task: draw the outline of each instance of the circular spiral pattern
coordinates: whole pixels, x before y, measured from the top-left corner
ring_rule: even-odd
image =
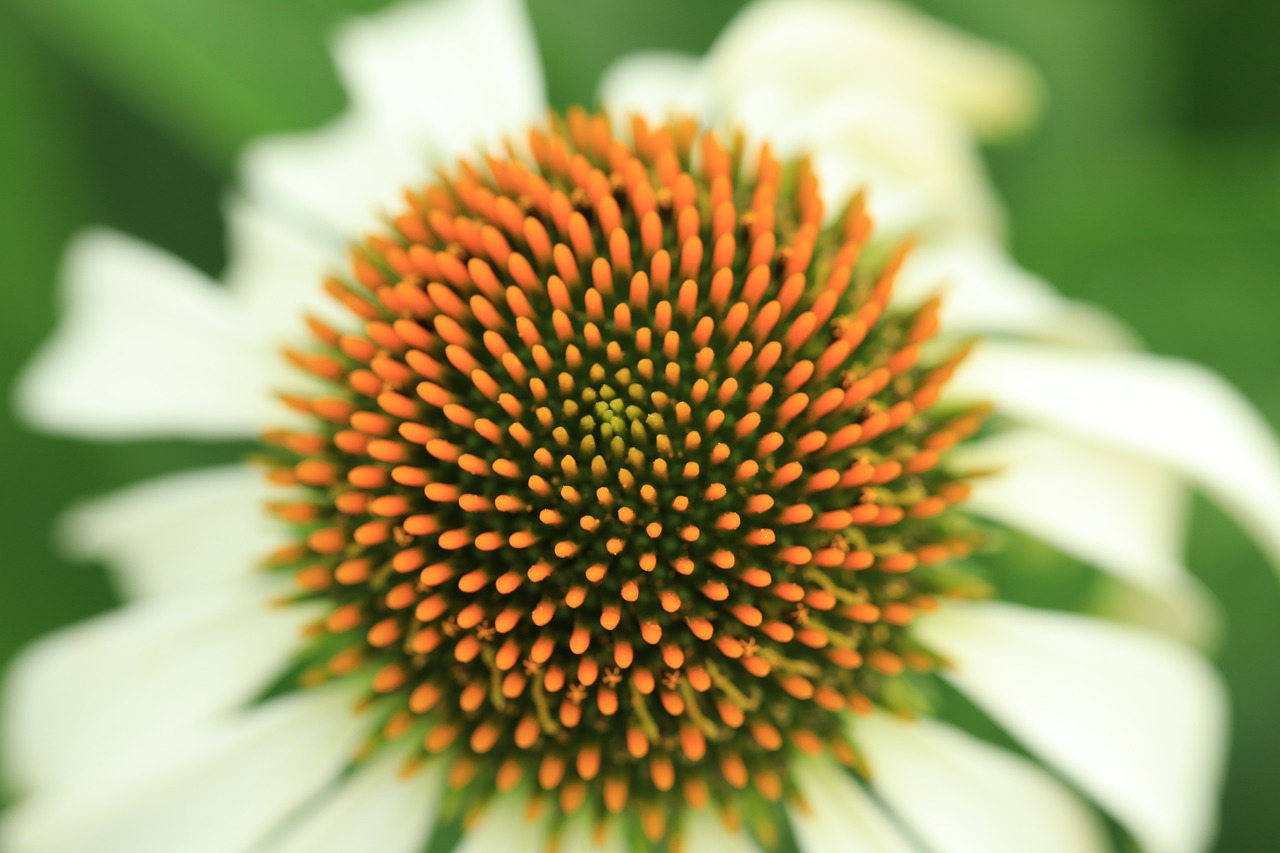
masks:
[[[355,248],[352,277],[325,285],[353,314],[349,328],[310,321],[318,346],[288,356],[332,390],[286,402],[314,418],[314,429],[269,434],[273,480],[306,488],[306,497],[272,507],[299,530],[299,544],[276,555],[275,565],[295,572],[302,597],[329,603],[310,645],[305,681],[362,671],[381,716],[369,742],[415,737],[424,761],[447,754],[455,784],[477,802],[521,784],[542,792],[557,814],[624,812],[652,839],[676,832],[681,803],[733,809],[748,796],[777,801],[794,789],[787,769],[798,752],[829,751],[856,768],[857,751],[846,738],[846,713],[894,703],[894,682],[937,661],[910,638],[912,619],[961,587],[939,564],[971,550],[977,534],[955,506],[967,485],[939,464],[946,450],[978,429],[983,411],[936,412],[935,400],[961,354],[927,365],[920,348],[936,331],[936,302],[902,313],[886,310],[903,249],[882,264],[860,262],[871,228],[858,198],[830,227],[811,167],[679,121],[656,128],[636,119],[623,142],[602,116],[575,111],[528,135],[528,150],[466,162],[408,200],[386,231]]]

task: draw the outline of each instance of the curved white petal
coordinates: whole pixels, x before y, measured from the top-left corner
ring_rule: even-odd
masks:
[[[315,792],[328,784],[345,765],[359,739],[367,733],[368,721],[351,711],[358,694],[348,688],[333,688],[280,698],[219,725],[207,727],[159,752],[150,751],[134,756],[128,764],[100,771],[87,761],[61,785],[23,799],[7,816],[0,833],[4,849],[13,853],[248,853]]]
[[[744,831],[732,829],[726,825],[720,816],[710,811],[691,812],[686,823],[683,837],[685,849],[691,852],[698,851],[716,851],[716,853],[759,853],[759,848]]]
[[[899,236],[941,230],[995,234],[1001,229],[1001,213],[970,137],[952,118],[882,87],[842,89],[798,106],[793,92],[784,85],[765,82],[736,94],[732,101],[708,100],[703,90],[702,67],[682,56],[642,54],[618,62],[609,72],[602,87],[602,100],[618,116],[632,109],[657,120],[679,111],[698,113],[708,124],[745,129],[756,139],[769,141],[774,151],[788,157],[811,154],[831,216],[838,213],[846,199],[863,190],[879,235]]]
[[[306,607],[273,608],[268,602],[269,591],[261,583],[244,585],[125,606],[42,639],[21,654],[10,669],[4,716],[5,749],[13,779],[20,787],[33,789],[93,770],[105,769],[142,754],[163,752],[201,723],[231,711],[266,687],[279,674],[301,642],[302,626],[317,613]]]
[[[1017,129],[1027,124],[1036,112],[1040,86],[1034,73],[1017,57],[895,3],[878,0],[767,0],[751,4],[722,34],[709,53],[709,83],[714,97],[725,99],[769,85],[783,86],[797,107],[840,90],[894,86],[907,97],[958,118],[979,134],[990,135]]]
[[[380,216],[401,207],[403,189],[425,181],[429,175],[429,163],[413,155],[403,140],[386,132],[364,112],[355,108],[318,130],[264,138],[248,146],[240,161],[242,182],[249,197],[268,210],[293,223],[305,234],[312,235],[317,247],[336,250],[380,223]]]
[[[338,329],[352,326],[352,316],[324,291],[323,284],[326,274],[345,272],[340,243],[332,244],[264,206],[242,196],[234,196],[226,204],[229,262],[222,279],[237,298],[258,335],[275,346],[307,338],[304,316],[315,315],[335,323]]]
[[[343,26],[334,48],[340,74],[357,107],[372,116],[383,132],[404,139],[414,155],[447,158],[472,154],[478,147],[492,144],[540,119],[545,108],[544,84],[533,30],[520,0],[433,0],[401,4]]]
[[[59,542],[81,559],[100,559],[108,562],[128,598],[145,598],[178,593],[251,577],[263,558],[282,542],[283,527],[264,512],[264,502],[282,497],[283,491],[268,484],[262,471],[246,464],[172,474],[132,486],[76,507],[64,518]]]
[[[767,140],[785,157],[811,152],[829,214],[837,214],[846,199],[863,190],[879,236],[898,237],[914,234],[957,231],[995,234],[1001,230],[1001,212],[971,137],[953,118],[886,87],[852,88],[833,92],[804,106],[797,106],[793,94],[783,85],[764,82],[742,93],[730,104],[714,107],[714,120],[745,127],[756,138]]]
[[[612,64],[604,73],[599,88],[599,97],[602,104],[617,120],[624,120],[630,113],[638,113],[653,121],[664,121],[674,114],[700,114],[704,108],[704,98],[701,60],[691,55],[657,51],[632,54]]]
[[[570,822],[556,840],[553,848],[559,853],[628,853],[629,847],[624,837],[610,824],[599,825],[594,821],[582,818]],[[530,847],[531,851],[540,848]]]
[[[340,781],[333,792],[312,804],[305,815],[280,838],[265,846],[259,853],[352,853],[365,850],[380,853],[420,853],[435,823],[445,782],[445,769],[439,765],[419,769],[406,779],[401,771],[407,756],[394,750],[389,751],[355,772],[351,778]]]
[[[945,676],[1020,741],[1067,777],[1129,828],[1149,853],[1196,853],[1205,849],[1214,832],[1225,736],[1226,702],[1219,678],[1203,659],[1179,644],[1153,634],[1091,618],[994,603],[954,604],[917,624],[918,636],[954,663]]]
[[[276,357],[252,335],[230,293],[186,265],[159,250],[115,232],[94,230],[82,234],[71,245],[63,274],[64,311],[60,324],[19,379],[17,402],[24,415],[42,429],[75,435],[118,438],[176,435],[206,438],[253,436],[279,412],[270,392],[269,369]]]
[[[872,785],[887,804],[934,853],[1108,853],[1110,846],[1093,811],[1063,784],[1029,761],[944,724],[924,719],[907,722],[882,714],[853,720],[849,729],[871,768]]]
[[[839,92],[820,101],[782,125],[787,131],[778,135],[777,109],[762,108],[769,90],[755,90],[745,102],[744,115],[747,125],[764,132],[753,112],[768,117],[774,137],[795,140],[797,148],[813,152],[815,169],[831,214],[856,192],[867,191],[867,207],[881,237],[946,232],[997,234],[1002,229],[1002,213],[972,140],[953,119],[915,102],[888,87],[881,90]],[[776,96],[783,96],[781,88],[775,87]]]
[[[543,850],[546,844],[547,832],[546,822],[538,818],[530,819],[527,812],[528,804],[526,799],[518,795],[507,795],[494,801],[470,824],[465,827],[461,841],[452,853],[493,853],[497,851],[507,851],[511,853],[532,853]]]
[[[828,853],[839,850],[856,851],[860,853],[916,853],[915,848],[902,834],[855,780],[842,768],[830,760],[805,758],[794,766],[794,777],[805,805],[788,807],[800,853]]]
[[[1205,592],[1185,568],[1181,560],[1187,504],[1185,489],[1166,468],[1136,456],[1023,428],[958,449],[952,461],[960,467],[995,472],[973,481],[974,491],[966,506],[975,512],[1035,536],[1057,548],[1155,596],[1168,611],[1166,620],[1181,638],[1199,641],[1212,633],[1213,608]]]
[[[1280,566],[1280,446],[1272,429],[1238,391],[1216,374],[1199,365],[1142,353],[1092,352],[1028,344],[988,341],[977,349],[952,381],[952,395],[990,399],[1003,414],[1084,438],[1165,464],[1189,478],[1235,515]]]
[[[912,250],[897,277],[894,298],[901,304],[916,304],[938,293],[943,297],[939,318],[943,331],[960,335],[1002,333],[1086,346],[1127,349],[1137,345],[1134,335],[1116,319],[1093,306],[1063,298],[1047,282],[1017,266],[993,240],[977,235],[961,235],[927,242]]]

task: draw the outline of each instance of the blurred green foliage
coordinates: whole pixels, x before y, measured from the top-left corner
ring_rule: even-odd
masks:
[[[1027,138],[989,153],[991,171],[1008,204],[1012,247],[1019,260],[1069,294],[1098,302],[1126,318],[1156,351],[1202,360],[1232,379],[1279,425],[1280,280],[1280,4],[1265,0],[917,0],[928,12],[1025,53],[1045,74],[1050,96],[1044,123]],[[219,204],[241,143],[258,134],[313,126],[338,112],[344,99],[326,51],[327,36],[342,18],[383,5],[386,0],[0,0],[0,283],[0,370],[6,395],[15,370],[55,322],[58,253],[76,227],[99,221],[142,236],[216,274],[223,257]],[[226,459],[227,450],[180,443],[93,445],[29,434],[2,412],[5,565],[0,570],[0,664],[26,639],[111,605],[114,597],[100,568],[67,565],[52,552],[51,522],[70,501],[157,473]],[[1235,736],[1219,851],[1237,853],[1280,849],[1280,813],[1271,802],[1280,785],[1280,585],[1252,544],[1220,514],[1200,501],[1190,543],[1190,564],[1221,600],[1230,622],[1218,658],[1233,691]],[[702,52],[741,4],[738,0],[530,0],[555,103],[590,101],[599,72],[622,52],[650,47]]]

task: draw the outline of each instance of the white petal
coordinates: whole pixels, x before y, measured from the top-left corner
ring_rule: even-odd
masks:
[[[1061,783],[1029,761],[942,723],[926,720],[907,722],[882,714],[854,720],[849,729],[870,765],[873,786],[892,811],[908,824],[933,853],[1105,853],[1111,849],[1093,811]]]
[[[1189,478],[1223,505],[1253,534],[1280,568],[1280,447],[1271,428],[1237,390],[1208,369],[1188,362],[1139,353],[1095,352],[990,340],[977,349],[952,382],[952,395],[990,399],[1003,414],[1075,435],[1165,464]]]
[[[972,139],[953,118],[894,92],[877,89],[852,89],[836,91],[803,107],[796,105],[793,94],[784,86],[762,83],[716,111],[715,120],[744,128],[755,138],[766,140],[785,158],[811,152],[829,216],[837,215],[852,195],[865,190],[868,209],[876,225],[877,236],[891,238],[956,231],[995,234],[1001,229],[1001,213]]]
[[[795,764],[795,780],[806,805],[789,809],[800,853],[830,853],[834,851],[849,851],[859,853],[915,853],[915,849],[853,778],[840,767],[828,759],[803,759]]]
[[[908,97],[955,116],[980,134],[999,134],[1025,125],[1035,114],[1040,86],[1032,70],[1012,54],[952,29],[896,3],[873,0],[768,0],[752,4],[726,29],[707,57],[713,94],[725,100],[765,85],[784,86],[797,106],[843,89],[874,89],[892,85]]]
[[[529,23],[521,5],[513,0],[435,0],[403,4],[345,25],[334,47],[335,58],[353,103],[345,114],[321,130],[269,138],[249,146],[241,164],[249,197],[299,226],[308,229],[322,245],[339,247],[403,206],[403,189],[425,182],[442,159],[468,153],[539,120],[545,105],[541,72]]]
[[[60,539],[75,556],[84,559],[99,559],[109,562],[127,597],[151,597],[203,588],[252,576],[257,565],[284,539],[284,527],[264,512],[265,501],[282,499],[284,492],[267,484],[263,472],[246,464],[172,474],[132,486],[75,508],[64,518]]]
[[[972,511],[1021,530],[1152,595],[1167,609],[1169,622],[1185,640],[1203,640],[1211,631],[1214,611],[1204,591],[1183,566],[1181,556],[1187,505],[1185,489],[1166,468],[1135,456],[1029,429],[1008,432],[958,450],[952,461],[960,467],[995,472],[973,481],[974,491],[967,505]]]
[[[304,817],[281,838],[266,846],[260,853],[352,853],[365,850],[380,853],[420,853],[435,823],[445,780],[445,769],[439,765],[419,770],[406,779],[400,774],[407,756],[400,752],[389,751],[338,784],[335,791],[313,803]]]
[[[1167,636],[1210,654],[1221,650],[1225,618],[1220,605],[1209,590],[1193,577],[1185,590],[1170,589],[1152,594],[1153,590],[1123,583],[1102,583],[1091,588],[1077,610],[1096,616]]]
[[[538,819],[530,820],[527,815],[528,800],[518,795],[509,795],[500,798],[489,805],[471,825],[465,826],[461,841],[452,853],[537,853],[545,848],[547,832],[545,821]]]
[[[731,830],[716,813],[708,811],[690,812],[686,823],[684,837],[685,849],[693,853],[697,851],[716,851],[716,853],[759,853],[759,848],[743,830]]]
[[[129,605],[81,623],[39,641],[20,655],[10,670],[6,694],[5,747],[14,781],[24,788],[35,788],[90,769],[103,769],[142,753],[162,752],[200,723],[228,712],[254,696],[277,677],[301,642],[302,627],[317,614],[308,607],[273,608],[266,602],[270,591],[261,584],[245,584],[220,590]]]
[[[19,380],[18,405],[30,420],[43,429],[76,435],[119,438],[175,435],[208,438],[249,436],[258,433],[278,410],[263,372],[275,358],[252,336],[229,292],[165,253],[123,235],[95,229],[79,236],[70,248],[63,275],[64,312],[60,324]]]
[[[1001,211],[972,140],[954,120],[914,101],[902,99],[899,92],[850,90],[826,97],[781,125],[788,129],[781,140],[794,140],[798,149],[813,150],[814,164],[830,212],[834,215],[855,192],[867,191],[868,210],[876,225],[878,237],[949,232],[996,234],[1001,230]],[[761,132],[763,119],[778,128],[778,110],[762,104],[770,91],[763,87],[751,94],[742,107],[745,123]],[[784,97],[781,87],[773,87],[774,95]]]
[[[98,773],[89,764],[62,786],[21,801],[8,816],[3,830],[4,850],[20,853],[247,853],[316,791],[329,783],[346,763],[359,739],[367,733],[368,720],[350,711],[357,694],[346,688],[297,694],[270,702],[220,726],[210,727],[161,752],[139,756],[129,766]]]
[[[1090,618],[993,603],[952,605],[917,624],[918,636],[955,663],[946,676],[1010,733],[1083,790],[1130,829],[1149,853],[1195,853],[1205,848],[1214,833],[1216,801],[1221,778],[1226,719],[1225,697],[1219,678],[1203,659],[1176,642],[1139,630]]]
[[[599,89],[600,102],[618,120],[623,122],[630,113],[638,113],[653,121],[660,122],[680,113],[699,114],[704,110],[704,98],[701,61],[694,56],[667,52],[645,52],[626,56],[609,67],[603,75]]]
[[[570,822],[557,839],[554,848],[557,853],[627,853],[631,849],[623,836],[613,824],[605,824],[602,834],[595,821],[583,818],[579,818]],[[508,848],[507,853],[515,853]],[[531,851],[542,849],[534,847]]]
[[[261,337],[277,346],[306,336],[305,315],[316,315],[335,323],[337,328],[350,327],[353,317],[323,290],[325,275],[344,271],[340,243],[327,241],[263,206],[244,197],[232,197],[226,206],[229,263],[222,279],[236,296]]]
[[[384,132],[403,138],[416,156],[442,158],[467,155],[539,120],[545,108],[544,84],[533,31],[522,3],[517,0],[434,0],[402,4],[344,26],[334,48],[340,73],[357,107],[371,115]]]
[[[405,141],[384,131],[366,113],[353,109],[321,129],[309,132],[269,137],[251,144],[241,159],[242,179],[249,198],[313,236],[318,246],[339,247],[379,224],[380,215],[403,207],[403,188],[423,182],[429,175],[428,164],[412,155]]]
[[[768,140],[785,157],[811,152],[831,213],[835,214],[852,193],[867,189],[869,207],[880,235],[898,236],[942,229],[991,234],[999,232],[1001,215],[968,130],[958,118],[911,88],[909,75],[868,74],[847,47],[841,47],[837,57],[816,57],[815,62],[840,68],[818,82],[801,80],[791,73],[792,61],[769,52],[798,49],[786,40],[799,38],[834,14],[836,28],[849,25],[846,14],[815,2],[783,6],[767,3],[746,13],[730,30],[702,67],[688,57],[670,54],[638,54],[615,65],[606,76],[601,94],[606,106],[618,112],[632,107],[654,118],[676,111],[700,113],[707,122],[746,129],[755,137]],[[854,18],[866,13],[873,23],[857,22],[854,28],[874,42],[895,41],[895,36],[868,34],[879,26],[882,8],[855,4]],[[785,71],[753,77],[757,61],[764,66],[786,65]],[[718,87],[708,87],[708,77],[721,81]],[[726,64],[736,69],[730,74],[721,73]],[[738,70],[751,80],[740,84]],[[739,60],[753,68],[738,69]]]
[[[1131,348],[1137,344],[1133,334],[1118,321],[1096,307],[1062,298],[1048,283],[1017,266],[995,242],[975,234],[925,242],[911,253],[899,274],[895,288],[895,299],[902,304],[916,304],[938,293],[944,296],[939,317],[943,331],[959,335],[1003,333],[1065,343],[1108,348]]]
[[[694,59],[676,54],[647,53],[624,58],[609,70],[600,89],[603,103],[618,117],[635,110],[653,119],[662,119],[675,112],[698,113],[709,123],[747,131],[786,157],[812,152],[831,215],[838,213],[846,199],[860,190],[868,190],[868,204],[879,234],[902,235],[940,227],[992,233],[999,230],[1000,212],[968,134],[950,117],[892,92],[876,88],[841,89],[798,104],[795,93],[785,85],[767,82],[735,93],[731,101],[708,100],[704,84],[704,70]]]

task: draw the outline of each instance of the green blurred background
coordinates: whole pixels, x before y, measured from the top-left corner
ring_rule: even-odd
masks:
[[[1069,294],[1095,301],[1124,316],[1156,351],[1202,360],[1234,380],[1280,425],[1280,291],[1280,4],[1266,0],[917,0],[930,13],[1024,52],[1044,72],[1050,95],[1045,121],[1029,138],[988,153],[992,174],[1009,206],[1015,256]],[[7,400],[13,373],[55,322],[55,270],[66,238],[85,223],[106,223],[149,240],[216,274],[224,260],[220,204],[240,145],[257,134],[313,126],[339,112],[344,100],[325,51],[327,35],[343,17],[383,5],[384,0],[0,0],[0,376]],[[68,566],[52,549],[50,523],[69,502],[149,475],[227,458],[228,449],[173,443],[91,445],[30,434],[2,411],[4,564],[0,567],[0,666],[29,638],[112,605],[114,595],[100,567]],[[1228,853],[1280,850],[1280,736],[1280,584],[1252,544],[1216,510],[1200,501],[1192,531],[1189,562],[1222,602],[1230,622],[1217,658],[1233,690],[1235,735],[1219,850]],[[741,0],[531,0],[554,103],[589,102],[602,67],[627,50],[661,47],[703,52]]]

